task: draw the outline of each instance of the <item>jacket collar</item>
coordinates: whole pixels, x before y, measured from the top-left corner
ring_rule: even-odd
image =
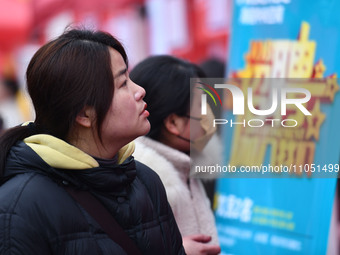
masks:
[[[75,147],[59,139],[49,135],[36,135],[26,138],[25,140],[18,143],[11,149],[6,164],[5,174],[8,178],[21,173],[34,172],[47,175],[58,182],[68,183],[81,189],[87,189],[113,193],[119,195],[125,195],[127,186],[136,178],[136,170],[134,158],[130,156],[134,148],[134,145],[127,145],[118,155],[118,161],[124,163],[111,165],[107,164],[101,166],[94,158]]]
[[[144,136],[137,139],[135,140],[137,141],[152,149],[163,157],[168,161],[172,163],[175,168],[182,174],[184,175],[186,179],[189,177],[190,171],[190,156],[180,151],[170,147],[164,144],[150,138]]]
[[[70,169],[76,170],[81,169],[93,168],[99,166],[98,162],[92,157],[84,152],[80,150],[76,147],[69,144],[62,140],[50,135],[42,134],[34,135],[24,139],[24,142],[34,151],[49,165],[55,168]],[[118,162],[119,164],[123,162],[133,153],[134,149],[134,143],[132,142],[123,147],[118,153]]]

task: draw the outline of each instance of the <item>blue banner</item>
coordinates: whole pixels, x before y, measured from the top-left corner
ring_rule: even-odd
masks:
[[[253,87],[255,102],[262,102],[267,95],[268,90],[251,82],[252,79],[273,78],[280,80],[290,78],[289,83],[297,82],[292,86],[308,89],[312,97],[305,106],[312,116],[304,116],[296,110],[286,115],[300,124],[288,130],[281,127],[274,132],[264,132],[254,131],[255,120],[245,118],[245,124],[227,125],[223,127],[225,149],[224,154],[224,165],[235,166],[239,170],[256,166],[267,171],[258,178],[240,178],[243,174],[237,175],[230,174],[218,180],[214,206],[219,236],[223,254],[275,254],[279,255],[300,254],[326,254],[329,230],[339,166],[340,145],[339,118],[340,102],[339,83],[336,78],[340,71],[340,39],[339,34],[340,20],[338,16],[340,9],[340,1],[245,0],[234,1],[233,17],[228,67],[229,77],[241,80],[240,88],[245,92],[245,88]],[[232,105],[225,105],[224,119],[242,124],[240,117],[232,114]],[[273,179],[267,174],[271,166]],[[286,175],[282,174],[282,167],[287,167]]]

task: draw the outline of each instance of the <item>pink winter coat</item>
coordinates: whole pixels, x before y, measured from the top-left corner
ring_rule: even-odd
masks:
[[[212,236],[211,244],[219,244],[218,241],[214,215],[210,207],[210,203],[200,179],[193,178],[189,178],[190,168],[190,157],[186,154],[161,143],[146,137],[140,137],[135,142],[136,146],[134,155],[135,159],[145,164],[155,171],[160,177],[165,187],[168,199],[174,214],[177,223],[182,236],[197,234],[203,234]]]

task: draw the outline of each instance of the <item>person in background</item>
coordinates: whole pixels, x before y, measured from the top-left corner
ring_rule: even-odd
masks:
[[[17,96],[19,95],[19,85],[16,79],[2,75],[0,78],[0,117],[2,120],[2,126],[4,130],[19,124],[23,122],[24,118],[21,110],[17,100]]]
[[[0,136],[5,130],[3,120],[1,116],[0,117]]]
[[[201,151],[213,133],[213,130],[207,130],[201,125],[204,121],[200,117],[200,100],[201,90],[191,90],[190,78],[204,77],[204,73],[195,65],[180,59],[171,56],[161,55],[147,58],[134,67],[130,74],[131,79],[146,90],[146,100],[150,114],[151,130],[147,135],[136,140],[135,158],[152,168],[160,177],[165,187],[170,204],[172,208],[183,239],[183,244],[187,254],[216,254],[220,253],[214,216],[211,210],[207,196],[200,180],[190,177],[190,145]],[[190,119],[198,123],[190,128]],[[193,102],[190,108],[190,96]]]
[[[128,71],[128,62],[124,47],[113,37],[105,32],[71,29],[39,49],[30,61],[26,74],[28,91],[33,103],[36,115],[35,121],[9,129],[0,137],[0,254],[65,254],[102,254],[169,254],[185,254],[182,244],[182,239],[166,196],[165,190],[159,178],[151,169],[136,161],[131,155],[134,149],[133,139],[149,132],[150,124],[147,118],[149,114],[144,101],[145,90],[130,80]],[[104,219],[116,222],[117,226],[105,225]],[[133,247],[136,252],[129,252]]]
[[[227,64],[223,61],[215,57],[210,57],[206,59],[199,63],[199,67],[203,70],[207,77],[212,78],[222,78],[226,77],[227,70]]]
[[[215,57],[210,57],[199,63],[199,67],[202,69],[205,74],[207,78],[214,78],[214,81],[220,83],[225,83],[225,79],[227,71],[227,64],[223,61]],[[203,183],[204,186],[208,197],[211,202],[211,205],[215,204],[213,202],[215,197],[216,183],[216,178],[212,178],[208,179],[206,177]],[[213,112],[216,118],[223,118],[221,110],[222,110],[222,107],[214,107]],[[217,133],[221,135],[221,127],[217,127]],[[223,146],[220,144],[219,146],[221,151],[223,150]],[[216,146],[217,142],[215,141],[211,143]],[[202,158],[202,162],[206,161],[208,159]],[[210,146],[206,147],[210,149]],[[222,158],[222,155],[219,156]]]

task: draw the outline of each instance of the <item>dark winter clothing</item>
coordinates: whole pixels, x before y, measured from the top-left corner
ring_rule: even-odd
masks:
[[[12,148],[7,159],[5,173],[5,182],[0,187],[0,254],[23,254],[27,255],[48,254],[72,255],[79,254],[126,254],[121,247],[111,240],[97,223],[64,189],[63,185],[89,191],[104,205],[134,242],[143,254],[184,254],[181,237],[171,210],[168,204],[165,191],[159,178],[154,172],[144,165],[136,161],[130,156],[121,164],[112,165],[103,163],[99,164],[93,158],[74,147],[56,138],[46,135],[36,135],[22,141]]]

